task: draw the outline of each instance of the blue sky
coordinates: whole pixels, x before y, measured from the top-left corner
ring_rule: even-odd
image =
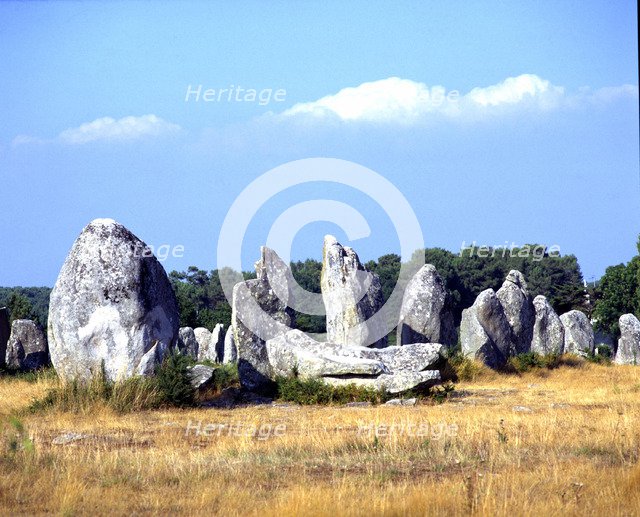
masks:
[[[81,229],[95,217],[113,217],[153,246],[184,246],[183,258],[168,257],[166,269],[215,268],[218,234],[230,205],[249,183],[270,169],[292,160],[320,156],[351,160],[382,174],[404,194],[421,222],[425,244],[459,251],[462,241],[489,244],[541,242],[577,256],[587,280],[632,257],[640,227],[637,18],[635,2],[461,2],[238,2],[228,3],[2,2],[0,11],[0,285],[53,285],[67,252]],[[260,208],[245,237],[242,254],[245,268],[251,265],[272,224],[286,207],[311,199],[335,199],[351,204],[367,218],[372,235],[352,243],[364,260],[398,250],[398,240],[386,214],[369,198],[340,184],[313,183],[284,191]],[[284,100],[263,105],[249,101],[184,101],[188,85],[212,89],[286,90]],[[293,258],[320,257],[322,237],[327,231],[347,240],[340,227],[319,221],[303,228],[294,241]],[[458,99],[437,104],[433,94],[459,92]]]

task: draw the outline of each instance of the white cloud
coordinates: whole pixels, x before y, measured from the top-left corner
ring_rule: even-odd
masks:
[[[469,102],[475,104],[485,107],[490,106],[497,106],[507,104],[516,104],[528,101],[535,101],[543,106],[560,98],[564,95],[564,88],[552,85],[549,81],[542,79],[536,75],[532,74],[525,74],[515,77],[509,77],[502,82],[494,85],[483,88],[475,88],[465,95],[464,99]]]
[[[477,118],[496,111],[535,110],[547,110],[562,107],[573,107],[586,101],[610,102],[625,96],[638,96],[638,86],[627,85],[567,95],[564,87],[556,85],[534,74],[523,74],[516,77],[510,77],[495,85],[474,88],[464,96],[455,91],[448,91],[442,86],[430,87],[423,83],[396,77],[365,83],[355,87],[344,88],[335,94],[326,96],[316,101],[297,104],[282,113],[280,117],[287,117],[304,115],[320,118],[330,117],[344,121],[410,124],[426,120],[437,115],[448,117]]]
[[[432,91],[426,84],[396,77],[392,77],[387,79],[364,83],[356,87],[344,88],[334,95],[328,95],[314,102],[296,104],[283,115],[311,114],[320,116],[332,114],[343,120],[384,121],[410,121],[418,117],[424,112],[434,108],[433,99],[444,93],[444,89],[436,86]]]
[[[138,139],[147,136],[158,136],[179,131],[180,126],[166,121],[155,115],[151,114],[138,117],[129,116],[116,120],[110,117],[105,117],[83,124],[78,127],[67,129],[61,132],[58,137],[60,141],[70,144],[83,144],[100,140],[117,141],[126,141]]]

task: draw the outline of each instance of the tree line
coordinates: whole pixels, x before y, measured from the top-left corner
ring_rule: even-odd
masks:
[[[559,315],[576,308],[595,320],[595,327],[615,337],[619,336],[618,319],[622,314],[633,313],[640,318],[640,235],[637,242],[638,254],[627,263],[609,267],[596,286],[585,287],[578,261],[574,255],[518,253],[525,247],[513,249],[507,254],[489,248],[489,253],[479,254],[477,249],[469,248],[459,255],[441,248],[429,248],[415,252],[412,261],[424,253],[424,261],[435,266],[445,283],[448,293],[448,304],[454,315],[456,324],[460,324],[462,310],[471,306],[479,293],[488,288],[499,289],[510,269],[517,269],[525,275],[531,296],[544,295]],[[181,326],[213,328],[218,323],[231,324],[231,307],[222,289],[219,270],[206,271],[192,265],[184,272],[172,271],[169,276],[178,300]],[[47,322],[50,287],[17,287],[13,288],[0,288],[0,307],[8,306],[12,320],[22,318],[33,319],[46,328]],[[396,254],[387,254],[365,264],[366,268],[379,276],[385,303],[399,279],[402,258]],[[311,292],[320,293],[321,262],[313,259],[291,262],[292,273],[300,286]],[[321,333],[325,331],[324,317],[297,313],[297,327],[304,331]],[[255,272],[242,272],[245,279],[255,278]],[[526,245],[527,249],[534,249],[539,245]]]

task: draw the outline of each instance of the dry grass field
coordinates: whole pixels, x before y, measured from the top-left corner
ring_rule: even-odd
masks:
[[[99,405],[85,414],[50,412],[31,414],[24,411],[34,397],[40,397],[56,382],[49,374],[32,383],[18,377],[0,378],[0,417],[2,424],[0,471],[0,514],[125,515],[136,514],[297,515],[640,515],[640,368],[585,364],[579,367],[539,370],[520,375],[485,374],[471,382],[460,382],[445,403],[428,402],[409,407],[372,406],[368,407],[274,405],[227,409],[156,410],[119,415]],[[79,435],[65,443],[58,438],[69,431]]]

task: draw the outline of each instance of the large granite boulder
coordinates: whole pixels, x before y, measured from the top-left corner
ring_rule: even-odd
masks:
[[[383,304],[382,290],[379,277],[364,268],[354,250],[339,244],[334,236],[327,235],[324,239],[322,272],[321,277],[321,289],[326,312],[327,341],[340,344],[371,346],[380,348],[386,346],[387,341],[382,318],[371,318],[379,311]]]
[[[268,388],[272,383],[272,370],[267,355],[265,342],[289,331],[294,325],[294,311],[289,305],[289,290],[280,284],[277,289],[285,299],[280,299],[270,284],[270,277],[275,281],[288,275],[286,271],[288,267],[273,250],[262,246],[260,259],[255,265],[257,279],[240,282],[234,286],[232,302],[232,325],[238,357],[238,367],[241,384],[245,388],[252,391]]]
[[[4,307],[0,309],[0,367],[4,366],[5,364],[6,347],[9,339],[11,330],[9,314],[8,309]]]
[[[586,357],[594,352],[594,334],[592,326],[588,318],[583,312],[576,310],[572,310],[560,316],[561,321],[564,327],[564,352],[574,354],[582,357]]]
[[[492,368],[496,368],[504,365],[508,357],[513,354],[515,347],[511,327],[496,293],[492,289],[488,289],[479,294],[473,305],[467,309],[463,310],[460,331],[461,346],[463,354],[480,360]]]
[[[209,338],[203,345],[199,347],[198,359],[199,361],[222,362],[222,358],[224,351],[224,324],[216,324],[212,332],[208,332]]]
[[[531,351],[542,355],[555,354],[562,354],[564,351],[564,327],[559,317],[547,300],[545,296],[539,295],[533,301],[535,312],[535,320],[533,328],[533,335],[531,343]]]
[[[501,288],[497,291],[496,295],[502,306],[506,317],[512,329],[515,351],[516,354],[529,352],[533,335],[533,329],[536,316],[531,297],[528,292],[526,282],[523,274],[516,270],[511,270],[508,274]]]
[[[640,364],[640,321],[632,314],[625,314],[620,317],[619,323],[621,334],[618,343],[618,348],[616,353],[614,362],[618,364],[629,364],[636,365]]]
[[[397,344],[402,345],[410,343],[440,343],[451,347],[456,344],[457,338],[453,316],[447,305],[447,294],[444,282],[433,265],[425,264],[411,279],[405,289],[402,303],[397,331]]]
[[[290,377],[297,376],[303,379],[318,378],[331,385],[353,384],[379,389],[384,389],[391,393],[398,393],[417,387],[428,386],[439,383],[442,345],[429,343],[410,344],[381,349],[316,341],[300,330],[292,330],[266,342],[267,358],[271,366],[271,373],[273,380],[278,376]]]
[[[232,326],[230,326],[227,330],[224,340],[223,362],[224,364],[235,363],[237,362],[237,348],[235,343],[234,334]]]
[[[193,328],[189,327],[183,327],[179,329],[178,341],[177,345],[179,350],[184,354],[196,359],[198,358],[199,345]]]
[[[167,351],[177,341],[179,319],[177,301],[166,272],[147,246],[122,225],[110,219],[96,219],[83,229],[65,260],[50,298],[48,335],[51,360],[58,374],[65,379],[88,379],[103,369],[107,379],[113,380],[152,373]]]
[[[25,319],[14,320],[11,327],[11,333],[6,350],[6,364],[8,368],[20,370],[35,370],[45,366],[49,363],[49,357],[47,341],[44,331],[40,325],[33,321]]]

